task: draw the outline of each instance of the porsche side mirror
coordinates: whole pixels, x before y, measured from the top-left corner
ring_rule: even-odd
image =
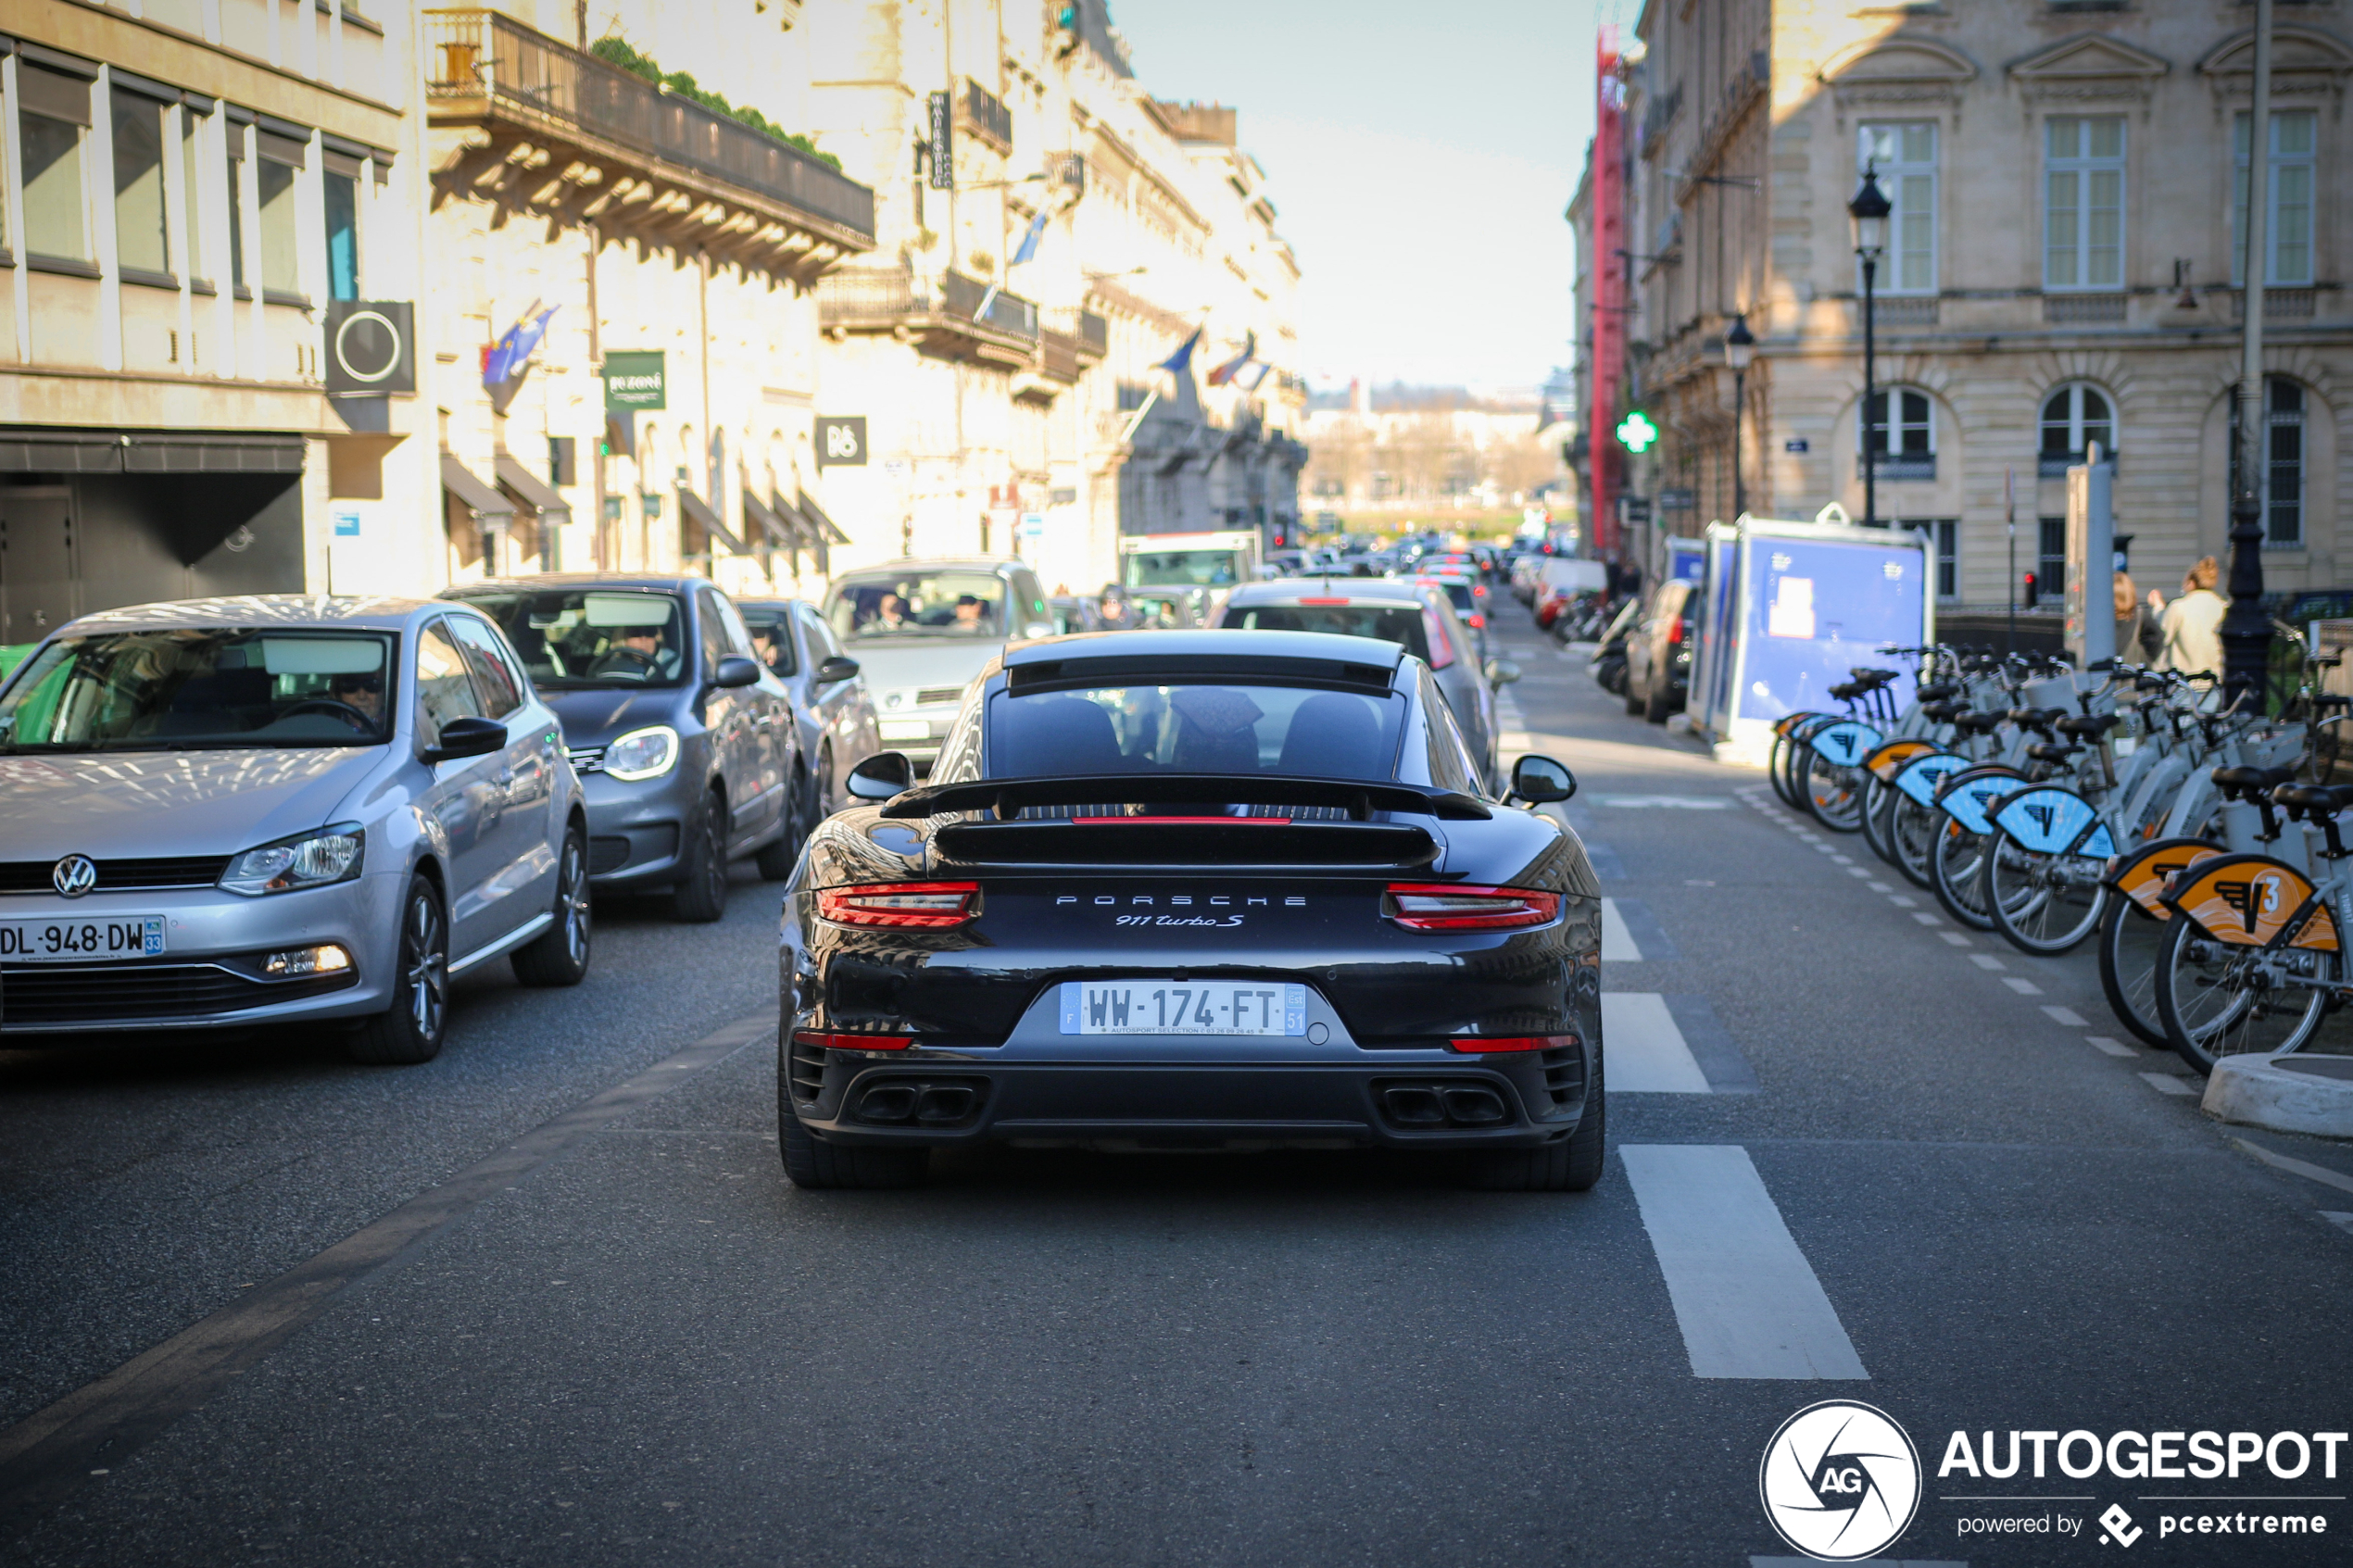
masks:
[[[1490,659],[1485,667],[1485,672],[1491,685],[1499,686],[1515,683],[1522,678],[1522,671],[1516,664],[1499,659]]]
[[[1575,794],[1578,786],[1573,775],[1565,765],[1548,757],[1532,754],[1521,757],[1513,766],[1510,784],[1510,795],[1531,805],[1539,805],[1567,800]]]
[[[441,726],[437,742],[424,748],[422,755],[425,762],[432,763],[485,756],[502,750],[508,743],[508,732],[505,725],[494,720],[474,716],[452,720]]]
[[[887,800],[912,786],[913,780],[912,764],[904,753],[895,751],[882,751],[872,755],[856,765],[848,774],[847,788],[854,798],[870,801]]]
[[[737,655],[720,659],[712,672],[711,684],[718,688],[741,688],[756,684],[760,677],[760,666],[753,660]]]
[[[860,672],[860,666],[857,660],[845,656],[836,655],[827,658],[819,664],[814,672],[814,681],[820,685],[835,684],[855,678]]]

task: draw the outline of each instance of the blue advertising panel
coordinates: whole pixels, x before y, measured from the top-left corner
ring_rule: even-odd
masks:
[[[1911,701],[1913,683],[1908,661],[1879,655],[1880,646],[1920,645],[1927,626],[1924,556],[1914,535],[1891,533],[1885,542],[1802,537],[1751,531],[1743,540],[1743,587],[1737,634],[1742,644],[1734,719],[1770,721],[1794,710],[1841,710],[1829,687],[1849,682],[1854,667],[1873,666],[1903,671],[1890,691],[1899,710]]]
[[[1704,729],[1720,735],[1730,716],[1726,709],[1737,650],[1734,638],[1739,534],[1736,530],[1721,524],[1710,524],[1704,540],[1704,582],[1692,709]]]
[[[1705,571],[1704,541],[1696,538],[1681,536],[1670,536],[1665,541],[1667,552],[1667,577],[1668,581],[1697,583],[1703,581]]]

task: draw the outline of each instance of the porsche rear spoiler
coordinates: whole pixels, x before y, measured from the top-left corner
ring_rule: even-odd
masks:
[[[1046,778],[1009,778],[913,787],[891,798],[880,811],[885,818],[918,819],[965,811],[989,812],[1001,821],[1013,821],[1023,808],[1130,802],[1153,804],[1302,806],[1343,809],[1357,822],[1368,821],[1374,810],[1403,812],[1456,821],[1490,820],[1491,806],[1470,795],[1400,783],[1232,774],[1119,774]]]

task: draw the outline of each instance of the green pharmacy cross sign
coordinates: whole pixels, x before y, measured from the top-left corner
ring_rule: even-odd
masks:
[[[1660,433],[1659,429],[1644,412],[1638,408],[1630,411],[1616,427],[1616,435],[1628,451],[1638,455],[1643,453],[1655,443]]]

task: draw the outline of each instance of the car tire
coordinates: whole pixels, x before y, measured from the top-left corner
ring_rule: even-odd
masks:
[[[784,1077],[780,1072],[778,1105],[780,1155],[786,1173],[796,1188],[815,1190],[905,1189],[922,1185],[928,1177],[929,1150],[922,1148],[905,1149],[831,1145],[821,1140],[809,1131],[792,1108]]]
[[[1636,693],[1629,669],[1623,690],[1626,711],[1630,716],[1641,716],[1644,711],[1644,699]]]
[[[726,809],[723,797],[715,788],[705,796],[702,810],[687,824],[679,878],[673,894],[674,919],[686,923],[711,923],[724,917],[728,895],[728,864],[726,853]]]
[[[1671,694],[1655,689],[1650,694],[1643,706],[1642,716],[1648,722],[1655,724],[1664,724],[1671,710]]]
[[[401,904],[400,929],[391,1005],[384,1011],[362,1020],[346,1040],[346,1055],[355,1062],[375,1065],[415,1064],[434,1060],[443,1047],[448,1012],[448,924],[438,889],[428,876],[413,874]]]
[[[575,822],[568,831],[560,852],[553,926],[510,956],[516,980],[522,985],[538,988],[568,987],[581,984],[588,972],[593,945],[585,829]]]
[[[1534,1148],[1516,1148],[1472,1156],[1468,1184],[1480,1191],[1583,1192],[1596,1185],[1605,1166],[1605,1090],[1596,1062],[1596,1073],[1579,1126],[1568,1138]]]

